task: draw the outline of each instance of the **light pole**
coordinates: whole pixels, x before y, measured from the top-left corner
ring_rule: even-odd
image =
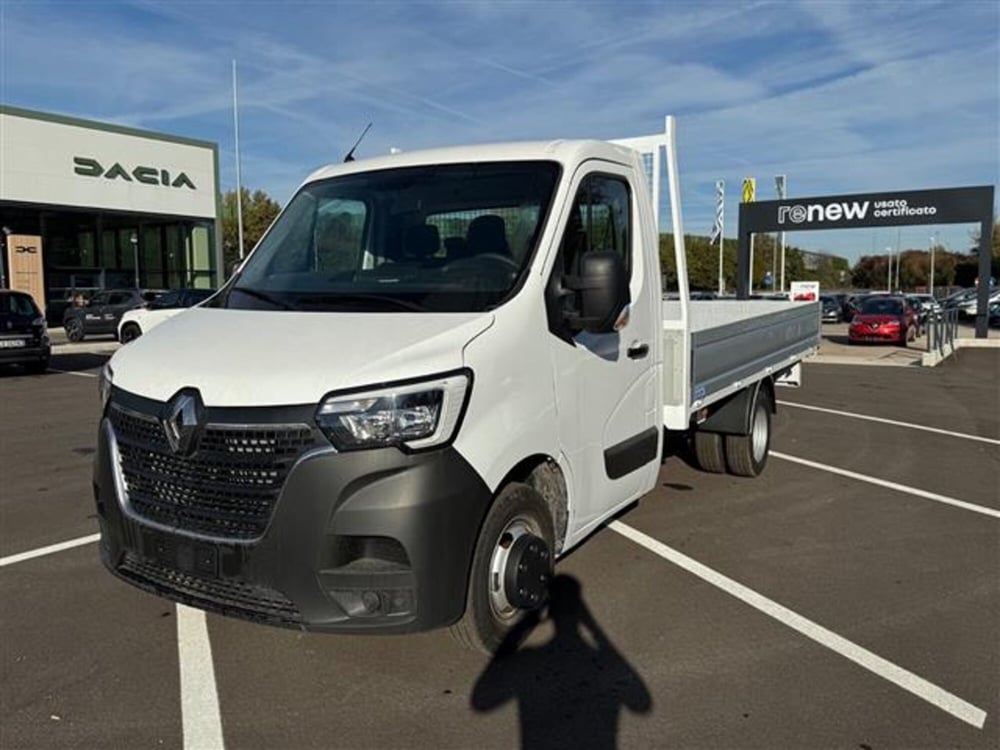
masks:
[[[932,300],[934,297],[935,267],[935,253],[936,235],[932,233],[930,240],[931,240],[930,255],[930,262],[929,289]]]
[[[6,288],[5,264],[7,261],[7,247],[12,230],[8,226],[3,226],[2,229],[3,237],[3,241],[0,245],[0,250],[3,254],[3,257],[0,257],[0,288]]]
[[[133,251],[134,271],[135,288],[139,289],[140,285],[139,280],[138,249],[138,238],[136,232],[132,232],[130,238]]]
[[[892,291],[892,249],[891,245],[886,247],[888,262],[887,286],[887,290],[890,294]]]

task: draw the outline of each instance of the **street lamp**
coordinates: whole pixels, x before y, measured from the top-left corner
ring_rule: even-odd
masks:
[[[892,246],[886,246],[888,262],[887,285],[887,291],[891,293],[892,291]]]
[[[929,284],[931,297],[934,298],[935,267],[935,255],[936,235],[932,233],[930,240],[931,240],[930,255],[930,277]]]
[[[0,288],[7,288],[6,279],[4,270],[6,261],[6,251],[9,240],[9,236],[12,234],[12,230],[8,226],[3,226],[2,229],[3,237],[3,241],[0,245],[0,251],[3,251],[4,256],[0,258]]]
[[[138,248],[138,238],[136,232],[132,232],[130,238],[133,250],[134,274],[135,287],[137,290],[140,286],[139,279]]]

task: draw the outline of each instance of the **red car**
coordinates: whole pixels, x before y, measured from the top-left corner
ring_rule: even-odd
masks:
[[[860,299],[860,305],[849,326],[849,344],[866,342],[895,343],[901,346],[906,346],[908,341],[915,340],[918,326],[918,318],[916,313],[904,298],[895,296],[873,296]]]

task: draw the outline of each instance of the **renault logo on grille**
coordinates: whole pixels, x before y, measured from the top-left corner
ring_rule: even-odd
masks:
[[[175,454],[190,455],[196,446],[198,434],[201,429],[203,408],[199,395],[195,392],[179,392],[168,404],[166,415],[161,421],[170,447]]]

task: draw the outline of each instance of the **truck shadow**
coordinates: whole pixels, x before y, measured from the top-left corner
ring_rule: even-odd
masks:
[[[512,700],[518,703],[521,745],[526,750],[541,748],[615,748],[621,708],[646,715],[652,710],[652,699],[642,678],[615,647],[597,623],[581,597],[579,581],[569,575],[557,575],[550,584],[550,600],[544,613],[531,612],[512,630],[473,687],[469,703],[476,711],[489,712]],[[540,625],[550,621],[555,631],[552,637],[539,645],[522,645]]]

